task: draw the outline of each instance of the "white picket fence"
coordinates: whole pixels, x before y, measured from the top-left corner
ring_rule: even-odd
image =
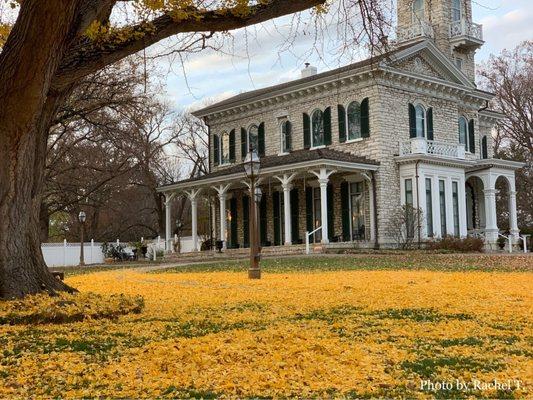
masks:
[[[72,266],[79,265],[81,247],[81,243],[70,243],[65,240],[61,243],[42,243],[41,248],[45,262],[48,267],[65,266]],[[86,265],[95,264],[100,264],[104,263],[104,255],[102,252],[102,243],[92,241],[84,243],[84,261]],[[191,252],[193,247],[192,237],[181,237],[181,252],[186,253]],[[165,250],[165,238],[158,238],[146,243],[151,247],[161,251]],[[130,254],[133,250],[126,245],[124,250]],[[116,243],[121,243],[118,239]]]

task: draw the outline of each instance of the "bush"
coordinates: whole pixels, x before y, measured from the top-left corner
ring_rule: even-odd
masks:
[[[104,296],[92,293],[84,293],[72,294],[63,293],[53,296],[46,294],[39,294],[26,297],[20,300],[0,301],[0,324],[16,325],[21,324],[44,324],[51,323],[56,324],[82,321],[92,319],[115,319],[120,316],[132,313],[138,314],[144,309],[144,301],[142,296],[136,296],[116,295]]]
[[[484,247],[484,243],[483,239],[477,237],[469,236],[465,238],[460,238],[452,236],[446,236],[441,239],[435,240],[428,242],[427,248],[431,250],[446,250],[456,252],[482,252]]]

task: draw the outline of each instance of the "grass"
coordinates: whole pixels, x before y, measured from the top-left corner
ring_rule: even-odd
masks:
[[[249,281],[245,272],[246,261],[195,265],[148,273],[135,268],[124,271],[107,268],[103,271],[68,275],[67,283],[79,289],[82,297],[88,292],[109,296],[124,292],[128,296],[143,295],[144,309],[139,313],[130,313],[110,319],[89,318],[61,323],[35,323],[0,324],[0,398],[46,397],[51,398],[371,398],[528,398],[532,364],[533,327],[530,308],[533,290],[529,259],[523,257],[430,255],[415,253],[409,255],[327,256],[263,260],[262,265],[265,273],[261,281]],[[420,380],[453,382],[457,379],[467,381],[474,378],[486,383],[493,380],[520,379],[524,386],[507,391],[421,390]]]

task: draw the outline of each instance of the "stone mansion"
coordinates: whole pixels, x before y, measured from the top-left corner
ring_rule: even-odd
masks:
[[[422,241],[452,235],[464,237],[470,234],[482,235],[489,247],[494,246],[498,237],[496,206],[496,183],[499,179],[507,185],[510,235],[518,236],[515,183],[515,170],[522,167],[521,163],[493,158],[491,129],[502,115],[487,108],[494,95],[476,88],[474,54],[483,44],[482,27],[472,21],[471,0],[398,0],[398,23],[396,40],[388,52],[360,62],[322,73],[307,64],[300,79],[266,88],[243,93],[192,113],[209,127],[209,174],[159,188],[169,201],[177,193],[187,194],[191,202],[194,249],[199,250],[197,230],[198,202],[202,196],[217,196],[211,211],[217,239],[223,240],[225,248],[249,247],[250,196],[243,162],[250,148],[258,152],[261,162],[259,182],[263,195],[257,207],[261,246],[288,246],[305,242],[305,233],[314,231],[309,240],[328,246],[388,247],[397,245],[393,216],[406,204],[421,210],[420,227]],[[167,238],[171,236],[170,210],[167,206]]]

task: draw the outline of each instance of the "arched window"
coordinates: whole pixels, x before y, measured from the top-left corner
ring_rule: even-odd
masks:
[[[424,20],[424,0],[414,0],[413,3],[413,18],[415,22]]]
[[[348,106],[347,111],[347,119],[348,135],[348,139],[356,139],[361,137],[361,110],[360,106],[358,102],[354,101]]]
[[[249,128],[248,133],[248,149],[258,151],[258,145],[259,129],[257,125],[253,125]]]
[[[324,135],[324,116],[322,110],[315,110],[312,114],[311,120],[312,126],[312,147],[321,146],[325,144]]]
[[[281,141],[281,151],[284,153],[290,152],[292,144],[291,145],[292,139],[292,125],[290,121],[286,120],[281,123],[280,127]]]
[[[467,121],[465,117],[461,116],[458,121],[459,142],[459,143],[464,145],[466,150],[468,150],[468,125]]]
[[[451,12],[452,22],[456,22],[461,20],[461,0],[452,0],[452,5]]]
[[[416,128],[416,137],[425,137],[426,127],[426,120],[425,115],[426,115],[424,107],[419,104],[415,106]]]
[[[223,132],[221,135],[221,139],[220,144],[221,164],[226,164],[230,162],[230,136],[229,132]]]

